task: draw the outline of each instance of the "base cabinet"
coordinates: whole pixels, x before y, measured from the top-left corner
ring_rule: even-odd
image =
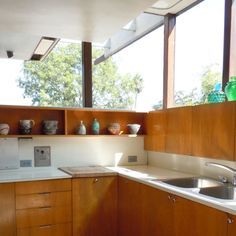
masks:
[[[15,214],[15,201],[14,184],[10,183],[8,184],[2,183],[4,184],[0,184],[0,235],[3,236],[15,236],[16,234]]]
[[[117,179],[116,175],[111,177],[84,178],[78,178],[72,180],[73,204],[73,236],[116,236],[117,234]]]
[[[119,231],[119,236],[128,236],[132,235],[139,236],[144,236],[148,235],[155,236],[183,236],[187,235],[196,236],[231,236],[236,235],[235,224],[228,224],[228,215],[224,212],[215,209],[168,193],[146,185],[121,177],[119,179],[119,209],[118,213]],[[232,222],[236,219],[232,218]]]

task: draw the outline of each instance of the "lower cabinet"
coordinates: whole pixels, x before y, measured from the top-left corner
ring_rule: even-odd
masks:
[[[226,236],[235,236],[236,234],[236,216],[234,215],[229,215],[228,218],[228,235]]]
[[[95,178],[91,177],[87,178],[76,178],[72,180],[73,204],[73,236],[117,236],[117,179],[116,175],[111,177],[99,177]]]
[[[72,236],[72,207],[71,182],[70,178],[63,180],[52,180],[38,181],[15,183],[16,201],[16,218],[17,236],[37,236],[41,235],[46,236]]]
[[[188,235],[195,236],[231,236],[236,235],[236,228],[234,224],[229,224],[229,216],[224,212],[215,209],[168,193],[140,183],[121,177],[119,179],[119,205],[118,212],[119,232],[119,236],[128,236],[132,235],[139,236],[144,236],[148,235],[153,236],[184,236]],[[232,222],[236,218],[232,216]],[[227,230],[230,233],[227,235]]]
[[[12,183],[4,183],[0,184],[0,235],[3,236],[15,236],[16,234],[15,214],[15,199],[14,184]]]

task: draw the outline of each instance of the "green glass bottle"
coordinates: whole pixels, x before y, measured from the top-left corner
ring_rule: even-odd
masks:
[[[97,135],[99,134],[100,129],[100,125],[98,121],[96,120],[98,119],[94,119],[92,125],[92,134]]]
[[[208,103],[213,103],[224,102],[225,100],[225,94],[221,89],[221,83],[217,83],[214,88],[214,90],[209,93],[207,97]]]
[[[228,101],[232,101],[236,100],[236,76],[231,76],[233,77],[230,77],[229,81],[226,86],[225,89],[225,91]]]

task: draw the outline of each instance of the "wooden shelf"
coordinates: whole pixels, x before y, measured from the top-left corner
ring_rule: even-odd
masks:
[[[91,128],[94,117],[99,121],[100,125],[100,136],[120,137],[118,135],[113,135],[109,134],[107,130],[107,126],[111,123],[115,123],[116,122],[120,124],[123,135],[120,135],[121,138],[125,136],[129,138],[127,124],[136,123],[142,125],[137,135],[142,135],[146,133],[145,123],[144,121],[146,113],[142,112],[127,111],[109,110],[102,110],[87,108],[83,109],[63,108],[34,107],[16,106],[0,106],[0,123],[5,123],[9,124],[10,130],[8,135],[0,135],[0,137],[5,138],[14,138],[12,137],[21,138],[44,137],[79,137],[77,136],[86,137],[96,137],[99,135],[92,135],[92,131]],[[43,120],[58,120],[58,129],[56,135],[49,135],[43,134],[42,130],[42,126]],[[35,120],[35,125],[32,129],[32,134],[28,135],[24,135],[20,134],[19,129],[19,121],[24,119],[31,120]],[[81,120],[83,120],[87,130],[87,135],[76,135],[76,129],[79,125]]]

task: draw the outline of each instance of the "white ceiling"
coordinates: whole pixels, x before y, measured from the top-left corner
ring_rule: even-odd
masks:
[[[0,0],[0,58],[7,58],[6,51],[9,50],[14,52],[14,59],[21,59],[26,60],[30,59],[36,47],[42,36],[60,38],[90,42],[103,43],[114,35],[129,22],[139,16],[142,12],[147,11],[156,14],[164,15],[168,13],[175,13],[184,8],[191,3],[198,0]],[[167,8],[165,9],[156,9],[150,8],[156,2],[157,6]]]
[[[140,14],[142,11],[156,2],[156,0],[0,0],[0,57],[6,57],[6,50],[10,50],[14,51],[14,58],[29,59],[39,40],[43,36],[72,39],[84,41],[102,43],[114,34],[131,20]]]

